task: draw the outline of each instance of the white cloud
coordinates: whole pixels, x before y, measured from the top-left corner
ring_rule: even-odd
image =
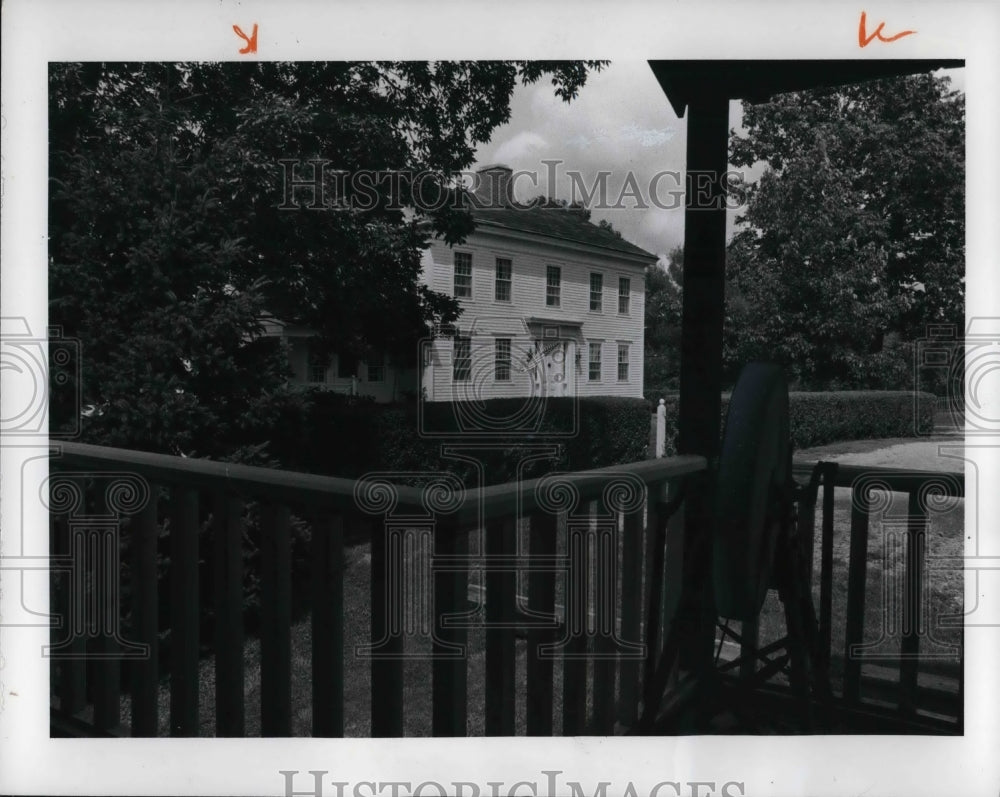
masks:
[[[663,145],[674,137],[676,130],[670,127],[661,129],[649,128],[641,128],[634,122],[620,128],[618,136],[623,142],[635,142],[644,147],[653,147]]]
[[[493,161],[502,163],[515,167],[542,151],[546,150],[551,145],[544,137],[532,131],[521,130],[500,143],[494,151],[492,157]]]

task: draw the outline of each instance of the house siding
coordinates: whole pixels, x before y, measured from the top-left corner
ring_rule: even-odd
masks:
[[[644,264],[637,257],[483,224],[463,244],[452,247],[437,239],[423,253],[420,280],[438,293],[454,296],[455,252],[471,254],[471,296],[458,298],[463,312],[455,326],[461,336],[471,338],[471,371],[469,381],[454,381],[454,339],[444,334],[422,342],[419,381],[417,369],[397,369],[386,362],[384,382],[368,382],[366,363],[359,363],[357,383],[337,376],[337,357],[332,357],[324,382],[309,382],[308,353],[309,330],[270,322],[267,332],[283,338],[296,383],[373,396],[380,402],[396,400],[421,385],[428,400],[443,401],[536,395],[564,395],[641,397],[643,388],[643,332],[645,305]],[[495,290],[496,259],[511,261],[511,301],[497,301]],[[496,380],[495,357],[497,337],[511,339],[510,380]],[[546,278],[549,265],[561,268],[559,306],[547,305]],[[594,271],[603,275],[602,310],[590,311],[590,277]],[[601,344],[601,380],[589,381],[589,343]],[[627,381],[618,381],[618,346],[623,342],[629,345],[629,372]],[[619,278],[630,279],[629,313],[619,314]]]
[[[570,394],[641,397],[643,378],[643,325],[645,306],[644,266],[603,253],[572,250],[557,243],[540,242],[500,230],[482,228],[468,238],[465,244],[452,247],[435,240],[423,257],[423,280],[434,290],[454,296],[454,252],[469,252],[472,256],[472,297],[458,299],[463,311],[457,325],[461,331],[537,317],[579,325],[579,332],[568,333],[569,327],[561,327],[561,337],[568,339],[570,355],[567,378],[575,384],[568,388]],[[433,400],[451,400],[453,392],[465,389],[451,384],[451,340],[446,338],[433,341],[427,396]],[[525,396],[531,381],[528,376],[499,384],[493,379],[491,370],[483,365],[477,389],[484,396]],[[511,302],[495,301],[495,267],[497,258],[509,259],[512,264]],[[561,269],[560,306],[546,305],[546,267],[557,266]],[[588,378],[589,342],[602,342],[601,381],[592,383]],[[602,312],[590,311],[590,275],[593,271],[603,274]],[[629,378],[625,383],[617,380],[618,343],[629,343]],[[621,276],[630,279],[630,305],[628,315],[618,314],[618,289]],[[473,337],[474,362],[477,350],[487,360],[492,344],[487,335]],[[528,344],[537,330],[524,327],[523,337]]]

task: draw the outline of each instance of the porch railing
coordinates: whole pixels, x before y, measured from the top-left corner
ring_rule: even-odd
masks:
[[[65,442],[52,459],[49,488],[53,566],[67,577],[55,596],[57,613],[70,622],[56,633],[53,726],[67,731],[156,736],[165,710],[171,735],[245,736],[244,663],[244,510],[251,501],[260,507],[260,735],[280,736],[292,734],[292,516],[307,518],[311,528],[309,576],[312,735],[334,737],[344,734],[345,533],[371,542],[370,642],[371,736],[403,736],[405,641],[400,619],[407,609],[402,592],[391,583],[406,564],[401,535],[417,529],[429,537],[432,553],[432,714],[428,728],[436,736],[464,736],[470,714],[481,710],[486,735],[514,735],[516,634],[526,633],[526,728],[528,735],[550,735],[561,703],[561,734],[607,734],[635,723],[652,659],[634,655],[641,642],[654,655],[664,635],[664,551],[668,492],[707,471],[701,457],[673,457],[465,491],[446,475],[410,474],[424,485],[393,484],[374,476],[361,482]],[[823,463],[819,582],[820,657],[829,666],[833,634],[834,496],[838,487],[852,490],[843,685],[838,701],[847,706],[873,705],[862,688],[869,519],[876,489],[907,493],[904,617],[892,718],[921,718],[927,693],[917,682],[928,618],[922,600],[926,566],[927,495],[963,496],[961,475],[894,471]],[[485,627],[485,696],[482,708],[469,705],[465,649],[476,606],[469,607],[470,573],[483,572],[481,621]],[[210,601],[214,610],[215,716],[210,731],[199,711],[200,607]],[[127,640],[117,631],[117,526],[126,515],[130,542],[131,625]],[[161,707],[160,643],[165,616],[169,618],[169,708]],[[169,587],[161,607],[157,551],[163,521],[168,521]],[[198,575],[205,525],[211,528],[213,570],[203,582]],[[961,681],[959,676],[956,712],[936,728],[961,728]],[[131,703],[128,721],[120,722],[123,682]],[[518,595],[517,571],[527,572],[526,595]],[[797,462],[797,475],[807,479],[814,465]],[[555,662],[562,668],[561,692],[556,696]],[[482,549],[469,545],[473,532],[482,532]],[[589,562],[588,556],[613,564],[609,571]],[[94,580],[101,571],[109,574],[103,587]],[[588,617],[600,605],[617,607]],[[808,506],[799,518],[813,523]]]
[[[629,725],[639,712],[641,659],[616,656],[612,634],[599,635],[587,654],[587,633],[576,633],[559,653],[555,599],[557,573],[572,570],[570,558],[585,550],[584,528],[603,527],[605,534],[597,545],[611,546],[615,528],[622,530],[620,552],[610,551],[618,572],[597,574],[604,586],[622,582],[618,639],[636,645],[654,630],[641,618],[662,585],[662,572],[653,572],[654,552],[665,531],[655,518],[669,485],[706,470],[703,457],[677,457],[465,491],[444,477],[419,488],[374,478],[356,481],[66,442],[51,462],[50,491],[53,549],[80,584],[96,571],[94,558],[77,555],[90,546],[95,522],[109,528],[130,511],[132,618],[128,647],[147,646],[130,663],[131,718],[128,727],[119,724],[121,658],[110,655],[126,642],[106,633],[89,641],[84,613],[70,604],[71,589],[60,590],[58,611],[81,616],[67,643],[78,656],[59,659],[54,716],[76,727],[83,716],[96,732],[156,735],[159,723],[159,604],[157,542],[161,518],[169,519],[170,734],[185,737],[199,733],[199,602],[211,600],[215,613],[215,735],[240,736],[245,734],[243,563],[244,507],[251,501],[261,504],[260,635],[261,734],[272,737],[291,734],[291,518],[294,511],[311,522],[312,734],[337,737],[344,732],[344,612],[343,573],[345,528],[367,528],[371,544],[371,736],[403,735],[405,639],[398,628],[403,596],[387,581],[403,567],[403,549],[391,532],[414,527],[430,530],[433,548],[433,735],[465,735],[468,707],[465,657],[454,654],[467,644],[469,571],[485,571],[485,733],[513,735],[515,631],[527,626],[527,734],[546,735],[553,733],[554,661],[563,659],[563,733],[612,733],[616,720]],[[200,528],[209,523],[215,545],[211,595],[199,595]],[[83,495],[83,484],[102,475],[126,475],[134,482],[108,487],[106,496]],[[587,576],[566,591],[565,625],[587,599]],[[515,569],[528,570],[527,607],[517,609]],[[468,531],[485,530],[485,550],[469,551]],[[572,538],[566,551],[556,553],[557,527]],[[592,689],[587,689],[587,658],[595,659]],[[518,534],[527,526],[528,551],[518,550]],[[115,535],[106,535],[101,555],[110,557]],[[587,691],[593,698],[592,718],[586,718]]]
[[[964,475],[959,472],[938,472],[830,463],[794,462],[796,479],[804,482],[817,467],[822,485],[818,562],[818,615],[821,665],[828,669],[832,661],[839,662],[842,676],[840,703],[845,710],[874,711],[869,722],[883,727],[961,733],[963,712],[963,645],[961,609],[950,616],[930,601],[929,575],[962,572],[962,523],[958,524],[957,555],[928,550],[929,522],[936,504],[940,508],[965,497]],[[836,573],[838,579],[846,578],[844,646],[841,652],[831,650],[834,635],[835,497],[838,489],[849,491],[849,554],[845,572]],[[869,606],[869,568],[881,567],[883,611],[865,622]],[[900,546],[896,551],[883,548],[881,558],[871,559],[872,517],[879,519],[884,545]],[[934,633],[948,623],[958,640],[943,644]],[[937,671],[934,685],[919,685],[920,669]],[[906,513],[892,510],[892,495],[906,496]],[[894,556],[903,563],[902,577],[888,570]],[[957,579],[958,599],[964,594],[961,579]],[[874,671],[870,677],[863,676],[865,670]]]

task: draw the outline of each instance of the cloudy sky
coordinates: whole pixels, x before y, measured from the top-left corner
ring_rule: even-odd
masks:
[[[627,239],[654,253],[663,254],[683,242],[683,199],[676,208],[661,208],[651,204],[647,190],[654,175],[662,171],[677,171],[683,176],[687,121],[677,118],[646,62],[615,61],[600,74],[592,75],[576,100],[568,104],[555,97],[551,85],[544,80],[530,87],[519,87],[512,98],[512,121],[496,131],[491,142],[478,150],[477,164],[502,163],[537,176],[537,188],[529,175],[515,180],[516,197],[523,201],[541,193],[572,201],[573,181],[569,173],[578,172],[578,186],[591,191],[601,171],[611,172],[606,179],[608,204],[616,204],[631,172],[648,207],[636,207],[636,200],[626,195],[622,209],[592,209],[593,220],[608,219]],[[659,180],[657,194],[662,204],[670,204],[671,191],[684,187],[669,177]],[[740,130],[741,104],[735,101],[730,107],[730,126]],[[949,70],[956,88],[963,87],[962,70]],[[759,175],[760,167],[746,173],[749,180]],[[560,162],[555,166],[542,163],[553,160]]]

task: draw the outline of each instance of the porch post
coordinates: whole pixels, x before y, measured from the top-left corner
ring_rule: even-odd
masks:
[[[720,430],[725,272],[725,238],[726,222],[724,177],[728,163],[728,98],[717,91],[692,100],[687,108],[686,197],[678,453],[704,455],[713,467],[720,451]],[[716,619],[711,586],[711,502],[709,478],[704,480],[687,493],[685,516],[685,563],[681,601],[677,617],[680,640],[680,667],[686,670],[704,671],[711,668]]]

